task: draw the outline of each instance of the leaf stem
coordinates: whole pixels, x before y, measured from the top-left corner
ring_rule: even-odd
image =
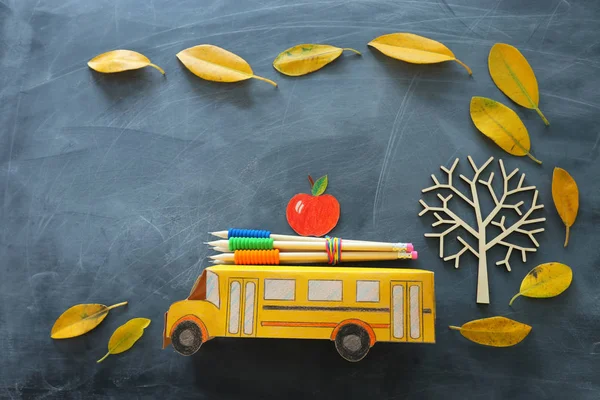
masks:
[[[542,161],[541,161],[536,158],[530,153],[528,151],[527,156],[535,162],[541,165],[542,163]]]
[[[308,175],[308,179],[311,187],[311,191],[314,185],[314,180],[311,175]]]
[[[151,63],[148,65],[156,69],[162,73],[164,75],[166,75],[165,71],[160,67],[152,63]]]
[[[276,87],[278,86],[277,83],[269,79],[265,78],[255,75],[252,76],[252,77],[259,80],[267,82],[271,84]]]
[[[454,330],[459,330],[460,332],[461,327],[453,326],[449,326],[449,329]]]
[[[111,309],[125,305],[129,304],[128,303],[127,301],[119,303],[118,303],[111,306],[107,308],[107,310],[111,310]]]
[[[512,304],[516,299],[517,298],[522,295],[521,294],[520,292],[518,293],[512,297],[509,303],[509,306],[512,306]]]
[[[459,60],[457,59],[455,59],[456,62],[465,68],[468,72],[471,77],[472,75],[472,70],[465,64]]]
[[[101,358],[102,359],[97,360],[97,363],[99,363],[103,361],[111,354],[110,351],[106,354],[106,355]]]
[[[569,241],[570,231],[570,227],[568,226],[566,226],[566,236],[564,244],[565,249],[567,246]]]
[[[539,108],[540,107],[535,107],[536,112],[537,112],[542,119],[546,126],[549,126],[550,124],[549,122]]]
[[[354,52],[355,53],[362,56],[361,52],[358,51],[354,49],[350,48],[343,48],[342,50]]]

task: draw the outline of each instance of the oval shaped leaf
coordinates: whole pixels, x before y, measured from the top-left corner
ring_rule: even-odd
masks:
[[[327,187],[328,183],[328,176],[326,175],[317,180],[312,187],[311,191],[313,196],[319,196],[324,193]]]
[[[455,61],[465,68],[471,76],[472,72],[468,66],[457,59],[451,50],[441,43],[431,39],[410,33],[393,33],[380,36],[368,43],[368,45],[377,49],[389,57],[415,64],[431,64],[449,61]]]
[[[575,181],[572,177],[566,170],[556,167],[553,172],[552,189],[552,195],[555,206],[559,215],[566,227],[566,235],[564,244],[564,248],[568,245],[570,229],[577,217],[579,204],[579,196],[578,187]]]
[[[503,317],[491,317],[468,322],[461,327],[451,326],[449,328],[455,330],[459,330],[464,337],[476,343],[488,346],[497,347],[507,347],[512,346],[520,342],[528,335],[532,328],[528,325]]]
[[[519,117],[514,111],[500,103],[488,98],[482,97],[473,97],[470,104],[470,114],[473,122],[479,131],[494,141],[497,145],[510,154],[518,156],[527,156],[539,164],[543,163],[531,155],[530,150],[530,141],[527,129]]]
[[[570,285],[572,281],[572,272],[571,268],[564,264],[552,262],[539,265],[533,269],[526,275],[521,284],[519,293],[514,296],[509,303],[510,307],[515,299],[521,296],[536,298],[547,298],[557,296],[566,290]]]
[[[550,125],[548,121],[539,109],[539,97],[538,84],[534,73],[526,58],[522,55],[518,49],[510,45],[502,43],[497,43],[491,48],[488,59],[488,65],[490,74],[494,82],[503,93],[516,103],[524,107],[531,109],[535,109],[546,125]]]
[[[339,57],[345,49],[360,55],[362,54],[356,50],[349,48],[340,48],[328,45],[318,44],[300,44],[284,51],[277,56],[273,63],[273,67],[281,73],[290,76],[301,76],[319,70]]]
[[[144,330],[151,322],[151,320],[146,318],[135,318],[130,320],[115,330],[108,343],[108,353],[96,362],[99,363],[112,354],[118,354],[129,350],[143,334]]]
[[[102,322],[108,314],[109,310],[127,304],[127,302],[122,302],[108,307],[101,304],[81,304],[73,306],[64,312],[56,321],[51,330],[51,338],[56,339],[61,339],[70,338],[82,335],[92,330]]]
[[[93,58],[88,62],[88,66],[95,71],[103,73],[115,73],[130,70],[134,70],[150,66],[160,71],[164,75],[165,71],[158,66],[152,63],[147,57],[140,53],[128,50],[113,50],[99,55]]]
[[[176,55],[186,68],[199,77],[206,80],[220,82],[237,82],[253,78],[265,81],[277,87],[277,84],[271,80],[254,75],[251,67],[245,60],[235,54],[217,46],[205,44],[196,46],[183,50]]]

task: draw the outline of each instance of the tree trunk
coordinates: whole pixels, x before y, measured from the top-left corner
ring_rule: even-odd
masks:
[[[489,304],[489,287],[488,278],[487,261],[485,245],[486,247],[485,236],[482,238],[480,238],[478,251],[479,255],[478,277],[477,292],[477,303],[482,304]]]

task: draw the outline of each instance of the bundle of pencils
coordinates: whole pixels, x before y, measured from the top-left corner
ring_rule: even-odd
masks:
[[[411,243],[398,243],[349,240],[331,237],[321,238],[273,234],[269,231],[240,229],[230,229],[226,231],[211,232],[212,235],[221,239],[205,243],[221,254],[211,256],[213,264],[264,265],[314,263],[328,263],[333,265],[342,262],[375,261],[405,259],[417,259],[418,255]]]

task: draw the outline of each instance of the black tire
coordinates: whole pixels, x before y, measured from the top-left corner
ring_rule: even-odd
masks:
[[[171,337],[173,348],[179,353],[185,356],[190,356],[199,350],[203,342],[202,331],[198,325],[192,321],[187,320],[180,323],[175,328]]]
[[[368,332],[361,326],[353,324],[349,324],[340,328],[335,339],[335,347],[339,354],[345,359],[352,362],[356,362],[362,360],[367,354],[370,348],[370,338]]]

